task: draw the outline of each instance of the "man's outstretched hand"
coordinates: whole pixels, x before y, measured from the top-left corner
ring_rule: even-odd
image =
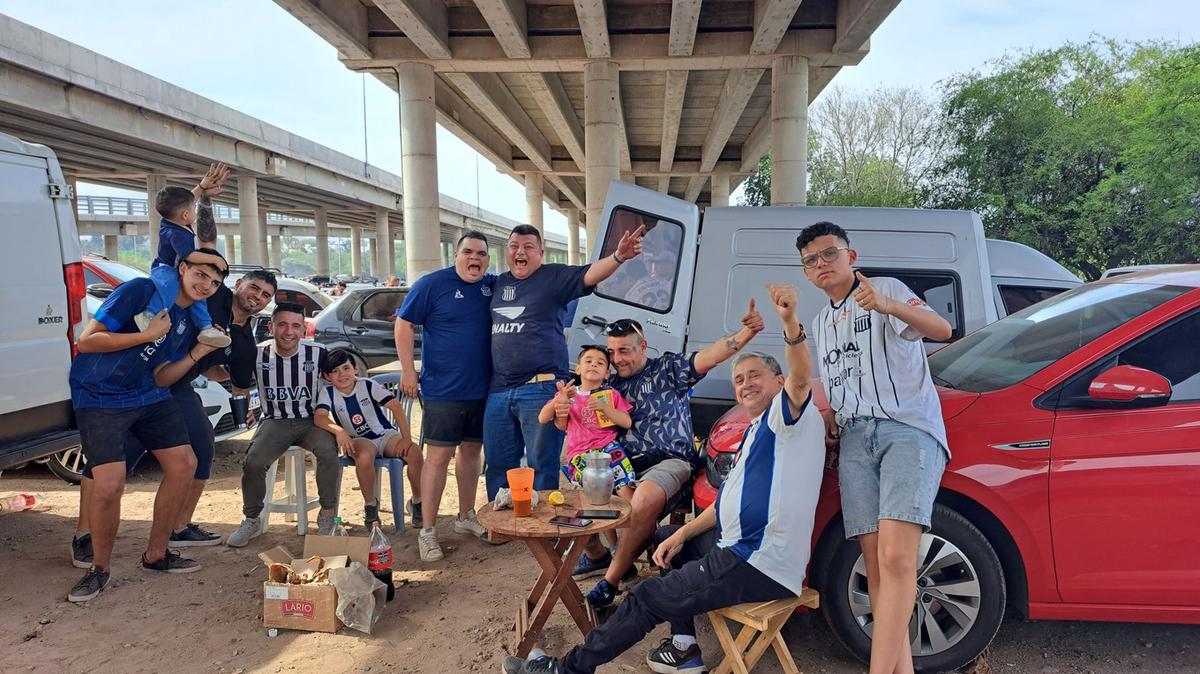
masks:
[[[638,229],[631,232],[625,232],[618,243],[615,253],[623,260],[628,260],[639,255],[642,251],[642,240],[646,231],[645,225],[641,225]]]
[[[792,284],[767,284],[768,293],[772,303],[772,307],[783,322],[788,325],[795,320],[798,301],[798,289]]]
[[[756,309],[756,304],[754,299],[750,299],[747,313],[742,317],[741,322],[743,326],[749,329],[755,334],[764,330],[765,326],[762,316]]]
[[[230,169],[224,164],[219,162],[211,164],[206,174],[200,181],[199,186],[204,196],[211,198],[216,196],[223,192],[223,184],[230,174]]]

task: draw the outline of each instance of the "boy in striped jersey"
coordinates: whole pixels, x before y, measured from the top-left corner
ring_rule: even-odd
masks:
[[[414,513],[420,508],[422,460],[420,449],[412,440],[409,425],[401,403],[390,391],[370,379],[358,377],[356,367],[347,351],[338,349],[329,355],[321,374],[331,383],[318,394],[314,425],[334,435],[339,451],[354,460],[365,512],[364,523],[368,531],[380,522],[375,483],[377,477],[374,462],[377,457],[402,458],[408,466],[408,478],[412,496],[408,509]],[[421,526],[420,515],[414,515],[412,526]],[[385,407],[391,413],[395,426],[384,413]]]
[[[267,493],[266,474],[270,466],[294,444],[303,447],[316,456],[316,478],[320,507],[317,520],[318,532],[327,534],[332,528],[338,502],[337,483],[341,471],[336,444],[332,435],[313,425],[315,399],[323,383],[320,378],[327,357],[326,348],[320,344],[301,340],[306,330],[302,307],[296,303],[282,302],[273,311],[269,328],[274,340],[260,347],[256,358],[257,382],[262,403],[262,416],[245,457],[242,478],[243,512],[245,519],[227,540],[229,547],[242,547],[261,533],[261,514]]]
[[[831,409],[825,415],[827,445],[840,439],[839,480],[846,538],[859,541],[867,568],[871,607],[874,618],[870,674],[906,674],[914,671],[907,629],[915,601],[916,563],[921,536],[931,526],[932,506],[949,453],[939,399],[931,380],[922,338],[944,341],[951,336],[951,326],[899,280],[886,277],[868,278],[852,268],[857,258],[845,230],[830,222],[819,222],[802,230],[796,241],[805,275],[830,298],[814,320],[812,330],[823,384]]]

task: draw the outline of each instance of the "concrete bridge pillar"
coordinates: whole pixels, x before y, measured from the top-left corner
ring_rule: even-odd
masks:
[[[270,237],[270,264],[269,266],[282,271],[282,234],[272,234]]]
[[[150,258],[152,262],[157,257],[159,242],[159,225],[162,218],[155,208],[156,194],[167,185],[165,176],[150,173],[147,177],[147,218],[149,233]]]
[[[111,260],[117,260],[119,253],[119,244],[117,235],[103,235],[104,249],[104,256]]]
[[[240,235],[242,246],[242,264],[251,265],[262,265],[265,260],[256,244],[259,238],[259,232],[265,225],[261,220],[258,206],[257,185],[256,177],[251,176],[237,176]]]
[[[711,195],[710,206],[719,207],[729,206],[730,188],[730,178],[729,174],[713,174],[711,177]]]
[[[352,275],[357,277],[361,277],[363,273],[362,260],[362,247],[361,228],[357,225],[350,225],[351,241]]]
[[[619,177],[620,168],[619,133],[619,117],[621,113],[618,101],[619,69],[615,62],[593,61],[585,65],[585,138],[586,206],[587,244],[590,251],[595,247],[609,182]]]
[[[235,236],[231,234],[224,235],[225,245],[225,255],[226,259],[229,264],[236,264],[235,255]]]
[[[259,218],[259,226],[257,230],[257,246],[260,252],[260,264],[264,266],[269,266],[270,260],[270,256],[268,250],[268,210],[265,208],[258,208]]]
[[[381,278],[381,274],[379,272],[379,257],[378,252],[377,237],[368,239],[368,257],[371,275],[376,278]]]
[[[319,275],[330,276],[329,248],[329,231],[327,209],[323,207],[317,207],[314,212],[315,228],[315,245],[316,273]]]
[[[535,228],[544,236],[543,207],[543,175],[539,172],[524,173],[524,182],[526,190],[527,223]]]
[[[567,209],[568,246],[567,247],[567,263],[570,265],[577,265],[581,263],[579,253],[579,210],[573,207]]]
[[[375,213],[376,217],[376,236],[378,256],[377,277],[384,281],[393,274],[394,244],[390,230],[389,215],[388,211],[382,208],[377,208]],[[405,199],[408,202],[409,196],[406,192]]]
[[[440,269],[440,207],[437,175],[436,110],[434,102],[435,75],[432,65],[417,63],[402,63],[396,67],[400,100],[402,173],[404,191],[403,204],[403,223],[407,273],[406,283],[410,285],[425,274]],[[386,238],[386,251],[391,252],[390,238]],[[392,264],[390,257],[387,263],[389,272]]]
[[[774,59],[772,65],[771,138],[772,165],[771,205],[806,205],[808,113],[808,85],[809,63],[807,58],[800,56],[782,56]]]

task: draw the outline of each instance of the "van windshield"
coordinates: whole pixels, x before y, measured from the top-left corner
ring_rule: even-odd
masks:
[[[1002,319],[930,355],[929,364],[934,381],[942,386],[972,392],[985,392],[1002,389],[1022,381],[1063,357],[1134,318],[1187,292],[1189,288],[1129,283],[1087,285],[1068,291]]]

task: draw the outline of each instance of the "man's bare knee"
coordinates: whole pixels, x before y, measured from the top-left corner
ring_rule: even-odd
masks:
[[[152,451],[163,470],[164,474],[174,477],[181,475],[194,476],[197,464],[197,460],[190,445],[183,445]]]
[[[646,481],[639,484],[634,492],[634,496],[631,504],[634,517],[656,516],[665,505],[667,498],[665,491],[655,483]]]

